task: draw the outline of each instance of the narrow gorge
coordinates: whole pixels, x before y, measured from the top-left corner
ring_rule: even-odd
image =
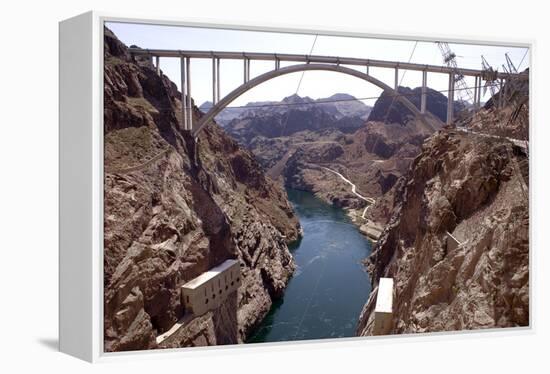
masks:
[[[481,106],[478,90],[472,104],[426,86],[413,88],[399,85],[397,67],[393,88],[383,89],[368,106],[363,99],[342,92],[315,99],[295,93],[279,101],[257,101],[226,107],[214,118],[211,110],[220,104],[219,59],[211,51],[212,99],[198,106],[190,92],[188,70],[190,61],[181,51],[151,50],[125,44],[107,27],[104,34],[104,327],[104,347],[107,352],[378,335],[377,299],[389,298],[390,312],[386,311],[384,335],[526,326],[530,325],[529,274],[529,81],[506,83]],[[181,86],[158,63],[162,54],[179,54]],[[250,84],[250,58],[244,54],[244,87]],[[391,279],[391,288],[382,296],[381,279]],[[205,51],[187,51],[202,58]],[[275,71],[282,69],[276,53]],[[186,127],[202,121],[206,127]]]

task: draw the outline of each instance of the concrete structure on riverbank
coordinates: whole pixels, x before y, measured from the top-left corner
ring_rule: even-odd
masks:
[[[371,241],[376,242],[380,239],[380,235],[381,236],[383,231],[383,227],[373,221],[368,220],[365,224],[362,224],[359,228],[360,232],[368,237]]]
[[[393,308],[393,278],[380,278],[377,292],[377,296],[375,310],[375,318],[374,322],[373,335],[388,335],[392,328]]]
[[[241,283],[239,261],[234,259],[229,259],[188,282],[181,287],[182,304],[185,307],[186,313],[191,313],[197,316],[201,315],[211,310],[218,308],[228,295],[237,290]]]

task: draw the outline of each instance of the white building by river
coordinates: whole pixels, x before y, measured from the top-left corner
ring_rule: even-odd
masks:
[[[229,259],[188,282],[181,287],[181,291],[182,303],[187,311],[196,315],[201,315],[220,306],[227,296],[238,289],[241,282],[240,275],[240,268],[238,260]]]

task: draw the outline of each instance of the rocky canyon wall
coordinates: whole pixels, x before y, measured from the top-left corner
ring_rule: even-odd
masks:
[[[373,282],[373,291],[362,312],[357,331],[358,335],[372,335],[377,284],[380,277],[394,278],[394,302],[391,334],[521,326],[529,325],[529,212],[528,195],[529,175],[526,149],[515,145],[505,138],[489,137],[446,127],[425,141],[419,156],[415,159],[407,176],[397,183],[391,218],[367,263]],[[459,240],[459,245],[447,244],[447,232]]]
[[[106,352],[157,348],[156,336],[170,330],[179,320],[185,323],[161,347],[240,343],[268,312],[273,300],[281,295],[294,269],[294,262],[286,244],[299,236],[299,224],[282,188],[265,176],[255,159],[214,124],[207,126],[197,139],[182,131],[180,94],[173,83],[164,74],[159,76],[148,58],[136,59],[129,54],[128,49],[109,30],[105,30],[104,145],[104,331]],[[242,285],[221,307],[201,316],[186,315],[180,301],[179,286],[229,258],[236,258],[240,261]],[[201,114],[194,106],[193,117],[196,122]]]

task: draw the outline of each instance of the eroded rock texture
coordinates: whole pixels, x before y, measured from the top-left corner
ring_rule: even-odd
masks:
[[[214,124],[208,125],[196,140],[181,129],[180,94],[173,83],[165,76],[156,74],[155,69],[147,59],[133,59],[127,48],[107,29],[105,35],[105,93],[104,268],[104,316],[105,350],[111,351],[157,348],[156,336],[168,330],[179,320],[186,317],[185,325],[163,347],[241,343],[253,327],[265,316],[274,298],[281,295],[294,269],[294,263],[286,244],[299,236],[299,225],[284,191],[264,175],[256,161],[229,138]],[[241,264],[242,284],[238,292],[219,308],[202,316],[185,316],[180,300],[179,286],[229,258],[238,258]],[[194,121],[201,113],[194,107]]]
[[[394,309],[392,333],[403,333],[522,326],[529,325],[529,256],[528,162],[525,151],[505,139],[492,138],[450,129],[444,129],[431,137],[423,146],[421,154],[415,159],[407,176],[398,182],[392,217],[369,259],[369,267],[375,287],[380,277],[394,278]],[[376,294],[376,288],[362,312],[358,329],[359,336],[372,334]],[[456,248],[446,245],[446,232],[451,233],[464,244]]]

